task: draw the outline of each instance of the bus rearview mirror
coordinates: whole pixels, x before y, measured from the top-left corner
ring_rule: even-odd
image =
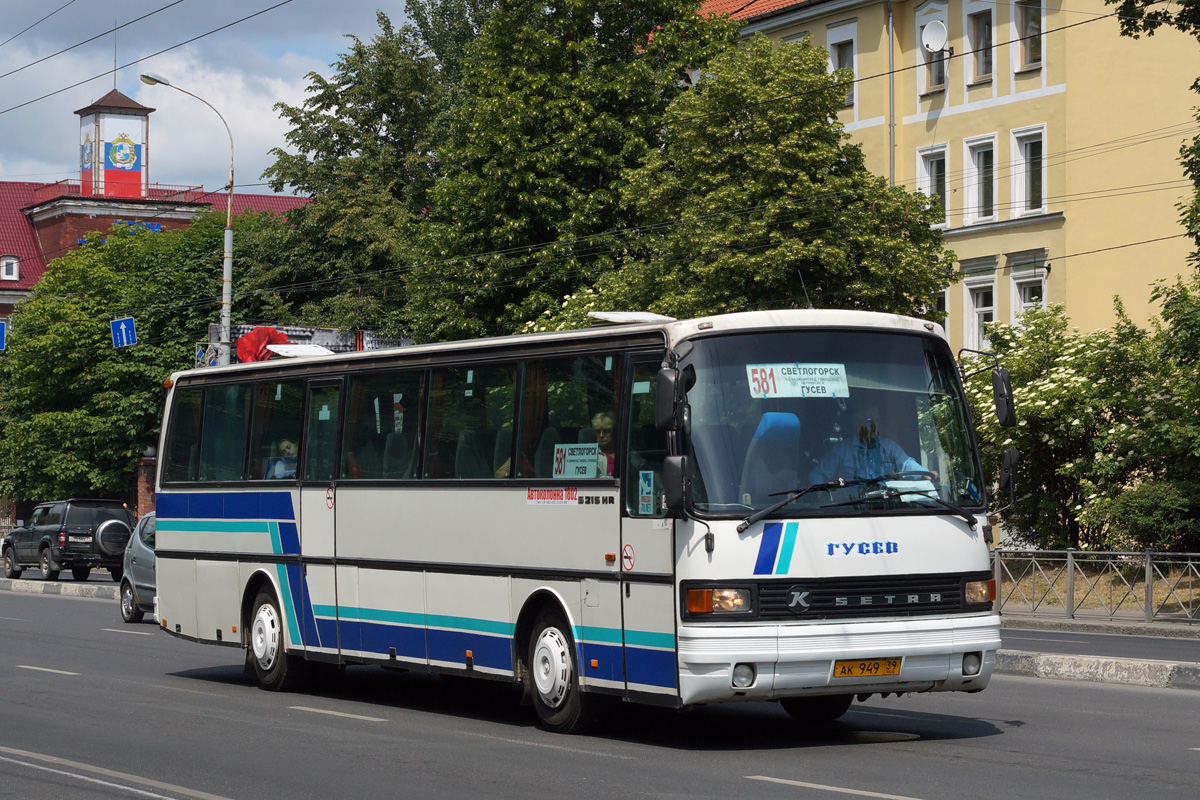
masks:
[[[992,372],[993,393],[997,415],[1000,426],[1005,427],[1013,427],[1017,424],[1010,375],[1006,369],[997,367]]]
[[[681,404],[682,384],[679,370],[669,367],[664,367],[658,371],[656,380],[655,419],[656,428],[661,431],[674,431],[679,429],[679,423],[678,410]]]
[[[999,488],[1000,492],[1011,496],[1015,490],[1015,474],[1017,466],[1019,462],[1019,451],[1014,448],[1008,448],[1002,454],[999,481]]]
[[[663,503],[667,510],[677,512],[684,510],[686,503],[687,490],[688,462],[687,456],[668,456],[664,459],[662,476],[663,484]]]

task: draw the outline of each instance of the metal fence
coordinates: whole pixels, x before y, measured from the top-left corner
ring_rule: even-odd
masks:
[[[993,565],[1000,611],[1077,619],[1131,620],[1154,622],[1200,623],[1200,554],[1192,553],[1061,551],[996,549],[993,553]]]

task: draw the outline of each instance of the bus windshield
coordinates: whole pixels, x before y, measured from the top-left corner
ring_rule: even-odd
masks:
[[[701,339],[683,362],[689,385],[690,423],[686,440],[693,465],[692,495],[695,511],[705,516],[742,516],[773,505],[790,492],[815,487],[773,515],[858,515],[915,511],[947,513],[944,503],[979,509],[983,501],[979,470],[954,361],[945,343],[930,337],[858,330],[815,330],[747,334]]]

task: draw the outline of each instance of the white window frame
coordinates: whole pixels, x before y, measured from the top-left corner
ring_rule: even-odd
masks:
[[[1045,10],[1044,3],[1039,0],[1030,0],[1026,2],[1018,1],[1012,5],[1012,34],[1010,40],[1019,45],[1013,48],[1012,58],[1014,65],[1014,72],[1035,71],[1043,68],[1045,61]],[[1027,61],[1029,40],[1024,39],[1025,33],[1022,24],[1022,15],[1025,8],[1036,8],[1039,22],[1038,26],[1039,34],[1037,38],[1039,58],[1037,61]]]
[[[831,23],[828,27],[827,37],[829,57],[829,68],[830,72],[843,67],[849,68],[853,73],[856,81],[859,73],[857,62],[858,51],[857,40],[857,25],[855,19],[836,23]],[[848,43],[850,47],[850,64],[844,65],[836,63],[837,47]],[[857,83],[851,85],[846,97],[845,108],[855,107]]]
[[[923,68],[917,70],[917,88],[919,97],[929,94],[945,92],[949,81],[949,60],[946,53],[934,54],[928,52],[921,43],[921,38],[925,25],[937,20],[948,26],[947,3],[931,0],[915,10],[915,50]],[[943,73],[943,81],[940,85],[930,86],[929,81],[930,66],[935,57],[940,57]]]
[[[995,45],[996,24],[995,3],[975,1],[964,2],[963,9],[963,26],[967,59],[964,71],[964,79],[967,86],[985,85],[994,79],[996,50]],[[986,60],[981,52],[982,44],[977,41],[976,20],[986,14],[987,15],[990,40],[987,46],[987,61],[992,68],[985,74],[980,72],[980,64]]]
[[[1010,216],[1019,216],[1043,214],[1046,208],[1046,128],[1043,124],[1011,130],[1011,151],[1013,155],[1012,186],[1012,202]],[[1029,143],[1036,140],[1041,142],[1041,153],[1038,168],[1041,191],[1040,203],[1036,206],[1030,207],[1029,179],[1031,174],[1030,161],[1026,148]]]
[[[987,350],[989,342],[982,332],[982,323],[980,317],[985,313],[991,313],[991,323],[997,320],[995,275],[992,273],[985,276],[965,279],[963,283],[963,346],[969,349],[980,350]],[[991,306],[976,306],[976,292],[991,291]]]
[[[20,281],[19,259],[16,256],[10,255],[0,256],[0,280],[9,281]]]
[[[1014,271],[1011,276],[1011,289],[1010,318],[1013,323],[1017,322],[1021,314],[1034,307],[1044,308],[1047,304],[1046,293],[1047,285],[1045,268],[1036,268]],[[1026,304],[1023,298],[1023,288],[1034,285],[1040,286],[1041,292],[1041,301],[1035,304]]]
[[[929,166],[934,157],[941,156],[943,163],[943,181],[945,185],[941,197],[944,212],[943,219],[940,223],[935,223],[933,227],[947,227],[949,223],[949,190],[948,185],[949,177],[949,148],[947,143],[941,143],[917,149],[916,169],[918,190],[927,195],[933,195],[935,191]]]
[[[995,133],[963,140],[964,180],[965,193],[963,211],[963,225],[970,225],[996,221],[998,204],[997,185],[997,137]],[[982,188],[983,175],[977,165],[977,155],[987,149],[991,149],[992,157],[990,186],[991,198],[991,213],[983,214],[983,202],[984,198]]]

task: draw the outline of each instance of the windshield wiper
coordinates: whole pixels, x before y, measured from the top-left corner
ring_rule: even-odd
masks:
[[[741,522],[736,529],[738,533],[744,532],[747,528],[810,492],[825,489],[830,490],[847,487],[879,484],[891,480],[898,480],[915,477],[921,479],[932,480],[937,477],[934,473],[923,470],[909,470],[872,478],[846,479],[836,478],[830,481],[819,483],[785,492],[774,493],[768,496],[786,495],[783,499],[774,504],[751,515]],[[939,498],[930,498],[942,502]]]
[[[964,509],[928,492],[936,491],[932,489],[924,490],[905,489],[900,490],[889,487],[884,488],[867,496],[842,502],[825,505],[820,508],[860,505],[876,500],[884,500],[895,499],[905,495],[917,495],[932,501],[948,510],[965,521],[973,531],[978,523],[975,517]]]

